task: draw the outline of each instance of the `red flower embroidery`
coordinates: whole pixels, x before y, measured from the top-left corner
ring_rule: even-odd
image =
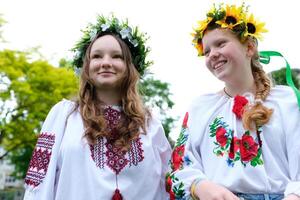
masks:
[[[231,142],[229,154],[229,158],[232,159],[234,159],[235,155],[235,153],[239,150],[240,146],[240,139],[239,139],[236,137],[235,136]]]
[[[169,194],[170,194],[170,200],[175,200],[175,193],[171,190]]]
[[[188,112],[186,112],[183,122],[182,126],[183,128],[187,128],[188,116],[189,118]]]
[[[219,144],[223,147],[225,146],[227,142],[227,138],[225,134],[226,134],[226,129],[222,128],[224,127],[219,127],[216,131],[216,139]]]
[[[170,200],[175,200],[175,194],[172,190],[172,179],[169,173],[168,173],[166,177],[166,192],[168,192],[170,196]]]
[[[172,158],[173,168],[174,171],[178,169],[182,166],[183,159],[182,158],[184,154],[185,147],[182,145],[177,147],[176,147],[173,152],[172,154]]]
[[[254,140],[252,136],[244,134],[242,137],[240,145],[240,149],[241,159],[243,161],[249,161],[256,157],[258,153],[258,145]]]
[[[245,105],[249,102],[248,101],[245,97],[237,95],[237,96],[234,97],[234,105],[232,111],[236,114],[237,118],[241,119],[242,115],[243,114]]]

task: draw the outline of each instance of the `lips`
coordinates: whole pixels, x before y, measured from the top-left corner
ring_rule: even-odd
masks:
[[[217,69],[221,67],[226,63],[228,62],[226,60],[222,60],[220,61],[219,61],[213,64],[213,69]]]
[[[108,71],[105,71],[97,73],[100,74],[105,75],[108,74],[116,74],[113,72]]]

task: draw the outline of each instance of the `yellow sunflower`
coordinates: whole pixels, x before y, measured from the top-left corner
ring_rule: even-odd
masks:
[[[198,56],[203,56],[203,47],[202,43],[197,43],[199,44],[195,45],[195,49],[196,48],[198,52]]]
[[[213,19],[212,17],[207,17],[207,19],[203,20],[198,22],[198,24],[197,28],[194,29],[194,33],[191,34],[193,38],[192,42],[195,47],[197,50],[199,55],[203,55],[203,51],[202,42],[203,35],[205,31],[206,30],[208,25]]]
[[[238,7],[234,5],[226,5],[226,14],[223,19],[217,21],[216,24],[222,25],[220,26],[223,28],[227,28],[231,29],[235,26],[241,23],[242,23],[245,18],[244,5],[242,5]]]
[[[247,18],[246,23],[247,30],[244,35],[245,37],[250,36],[261,40],[262,38],[262,33],[268,32],[267,28],[266,30],[265,27],[265,23],[261,22],[260,22],[257,20],[255,20],[253,14],[252,14]]]

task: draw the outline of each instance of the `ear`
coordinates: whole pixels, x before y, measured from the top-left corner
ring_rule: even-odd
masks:
[[[246,55],[251,58],[255,53],[257,50],[257,45],[255,41],[253,40],[247,40],[246,45]]]

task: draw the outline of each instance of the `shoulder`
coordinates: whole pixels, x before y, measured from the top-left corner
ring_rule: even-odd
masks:
[[[188,111],[189,113],[202,112],[208,109],[215,108],[213,107],[219,106],[225,103],[228,99],[221,94],[219,93],[209,93],[207,94],[206,94],[199,96],[192,100],[189,107],[188,106]]]
[[[293,105],[297,106],[297,100],[296,96],[294,92],[290,87],[282,85],[278,85],[278,86],[273,87],[270,92],[269,96],[267,97],[267,101],[276,102],[279,104],[283,103],[284,104],[295,104]]]
[[[51,109],[49,113],[50,114],[57,114],[55,113],[63,114],[61,113],[70,114],[75,108],[75,104],[76,106],[75,102],[65,99],[62,99],[62,100],[55,104]]]
[[[52,107],[57,109],[61,108],[59,109],[63,108],[70,109],[75,107],[75,102],[71,101],[72,100],[63,99],[57,103]]]
[[[149,113],[151,114],[147,116],[147,126],[150,127],[162,127],[162,123],[160,119],[159,114],[152,112]]]

